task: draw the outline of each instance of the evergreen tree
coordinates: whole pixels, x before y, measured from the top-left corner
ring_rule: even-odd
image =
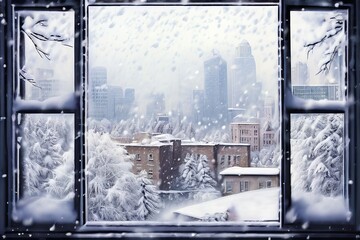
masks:
[[[138,177],[138,181],[140,186],[140,198],[138,202],[137,212],[137,216],[139,220],[147,220],[151,219],[158,213],[162,206],[160,196],[158,192],[156,192],[156,188],[147,177],[147,174],[145,170],[141,171]]]
[[[207,155],[200,155],[199,157],[197,169],[198,188],[201,189],[211,189],[215,188],[217,184],[216,182],[211,175],[211,170],[209,166],[208,160],[206,156]]]
[[[52,197],[59,199],[63,198],[74,192],[73,185],[74,180],[73,169],[73,142],[74,138],[73,133],[73,125],[67,116],[57,117],[50,115],[46,116],[42,115],[26,115],[23,119],[21,127],[22,134],[21,147],[23,165],[24,187],[23,189],[25,197],[30,196],[41,196],[47,193]],[[62,181],[58,181],[61,177]]]
[[[314,192],[326,196],[338,196],[342,194],[343,188],[342,172],[343,170],[343,151],[344,147],[343,138],[343,126],[344,124],[343,115],[339,114],[321,114],[317,115],[313,114],[304,116],[296,116],[292,118],[291,139],[292,155],[291,153],[292,165],[292,179],[295,192],[296,191]]]
[[[89,220],[119,221],[132,220],[133,218],[137,200],[137,193],[136,176],[131,173],[132,164],[129,156],[124,148],[119,146],[111,140],[109,134],[96,133],[91,130],[87,132],[88,146],[88,162],[87,166],[88,186],[88,214]]]
[[[181,175],[182,187],[183,189],[187,190],[196,189],[198,185],[197,174],[197,159],[195,158],[193,154],[187,154],[184,160],[185,164],[184,168]]]

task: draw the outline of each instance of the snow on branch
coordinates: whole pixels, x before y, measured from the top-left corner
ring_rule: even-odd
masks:
[[[69,47],[73,47],[67,43],[71,39],[68,37],[66,37],[61,34],[56,32],[56,29],[52,31],[53,26],[49,26],[49,21],[46,16],[42,16],[38,20],[34,17],[26,16],[23,24],[21,27],[21,33],[30,40],[36,51],[41,58],[45,58],[50,61],[51,57],[50,51],[45,48],[41,43],[48,42],[53,42],[60,43],[64,46]],[[35,79],[27,74],[26,67],[22,65],[22,69],[19,72],[19,76],[21,80],[26,81],[36,87],[41,88],[37,84]]]
[[[325,45],[324,58],[319,62],[320,68],[317,74],[322,73],[320,72],[328,73],[331,67],[331,65],[334,59],[339,53],[342,46],[345,41],[345,20],[343,14],[338,14],[328,19],[330,20],[325,20],[326,27],[325,31],[320,38],[314,40],[310,42],[305,44],[304,47],[307,48],[307,58],[309,55],[316,47],[320,47],[321,45]]]

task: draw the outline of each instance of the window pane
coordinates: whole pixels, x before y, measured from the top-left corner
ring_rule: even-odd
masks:
[[[345,100],[346,89],[347,41],[347,23],[348,13],[344,10],[337,10],[335,11],[292,11],[290,14],[291,48],[291,75],[292,89],[294,96],[305,99],[322,100]]]
[[[291,179],[292,201],[293,208],[288,217],[291,221],[302,220],[336,221],[347,219],[347,211],[344,178],[344,145],[344,114],[291,114]]]
[[[66,222],[75,221],[76,216],[73,209],[74,187],[74,116],[70,114],[19,114],[18,157],[19,171],[18,186],[19,200],[13,214],[14,221],[22,221],[26,226],[35,222]]]
[[[74,11],[18,11],[17,14],[19,22],[17,31],[18,35],[17,47],[20,53],[18,61],[18,80],[21,87],[25,93],[25,99],[44,101],[49,98],[63,95],[67,95],[74,91]]]
[[[88,198],[87,205],[88,221],[157,221],[161,222],[192,221],[278,221],[279,173],[280,149],[279,145],[278,72],[278,9],[274,6],[133,6],[103,7],[91,6],[89,10],[89,60],[88,109],[88,160],[87,164]],[[273,188],[259,190],[258,178],[275,182]],[[244,181],[242,194],[239,186]]]

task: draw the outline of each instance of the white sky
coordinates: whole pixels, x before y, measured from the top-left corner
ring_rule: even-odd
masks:
[[[35,43],[44,51],[49,54],[50,61],[43,56],[41,58],[36,50],[34,45],[28,36],[25,35],[24,39],[25,43],[25,66],[30,77],[36,77],[37,68],[51,69],[55,72],[53,78],[61,82],[61,94],[69,93],[74,91],[74,28],[74,11],[20,11],[21,16],[26,16],[23,27],[26,31],[38,33],[48,37],[51,34],[59,34],[65,39],[64,44],[57,42],[41,41],[34,38]],[[28,98],[31,94],[31,90],[35,88],[30,83],[26,83],[26,93]],[[38,20],[47,20],[46,25],[35,24]]]
[[[118,85],[124,88],[131,87],[136,89],[136,97],[140,102],[151,92],[164,92],[168,109],[176,107],[179,99],[183,99],[184,104],[189,104],[193,88],[203,89],[203,62],[211,56],[213,48],[228,62],[228,83],[230,79],[230,70],[234,57],[236,48],[244,38],[251,44],[257,67],[257,80],[262,81],[266,90],[276,91],[277,87],[278,35],[277,7],[271,6],[233,6],[229,7],[219,6],[140,6],[112,7],[90,7],[89,14],[89,67],[102,66],[108,67],[108,84]]]
[[[292,11],[290,17],[291,41],[291,57],[295,67],[296,61],[300,62],[307,63],[308,67],[310,81],[309,84],[325,84],[331,82],[339,82],[340,80],[330,74],[322,73],[318,74],[322,60],[327,47],[334,42],[333,39],[316,47],[308,56],[307,53],[307,48],[304,47],[305,44],[311,43],[320,39],[325,35],[327,30],[332,29],[333,20],[332,22],[330,18],[339,14],[340,13],[346,18],[348,12],[336,10],[337,11]]]

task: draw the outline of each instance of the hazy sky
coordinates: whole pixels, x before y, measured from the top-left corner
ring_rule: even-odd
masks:
[[[191,104],[192,89],[203,89],[204,76],[203,71],[203,62],[211,56],[214,49],[228,62],[228,81],[230,81],[230,70],[235,54],[235,50],[242,40],[247,40],[252,47],[252,51],[255,58],[257,71],[257,80],[263,82],[265,90],[276,90],[277,86],[278,26],[277,7],[251,6],[191,6],[142,6],[112,7],[90,7],[89,16],[89,51],[90,67],[101,66],[107,67],[109,84],[135,88],[138,101],[142,101],[150,92],[164,92],[168,109],[176,107],[180,98],[184,104]]]
[[[46,69],[50,69],[54,71],[54,75],[52,79],[55,79],[61,82],[61,93],[63,94],[71,92],[74,90],[74,31],[74,11],[53,11],[49,12],[45,11],[21,11],[18,13],[25,17],[24,25],[22,27],[25,31],[29,33],[29,36],[25,35],[24,39],[25,43],[25,66],[29,77],[34,77],[36,81],[38,67],[39,68]],[[66,40],[62,43],[49,41],[42,41],[33,37],[32,39],[40,49],[49,54],[49,60],[43,54],[39,55],[30,37],[32,32],[48,37],[52,34],[59,35]],[[31,95],[31,90],[36,88],[27,82],[26,87],[27,98]],[[34,24],[40,20],[47,20],[42,24]]]
[[[292,11],[290,17],[291,27],[291,51],[292,63],[300,62],[307,63],[310,81],[310,84],[327,84],[330,82],[340,82],[339,76],[335,76],[331,74],[327,74],[323,73],[317,74],[324,59],[326,50],[334,44],[338,44],[337,43],[343,35],[340,34],[335,38],[330,39],[315,48],[308,54],[308,49],[303,46],[306,44],[314,42],[324,37],[329,30],[333,30],[336,22],[331,20],[331,17],[341,14],[346,20],[347,16],[347,12],[343,10],[341,11],[338,10],[334,11]],[[342,39],[344,45],[346,40]],[[334,63],[331,67],[335,67]]]

